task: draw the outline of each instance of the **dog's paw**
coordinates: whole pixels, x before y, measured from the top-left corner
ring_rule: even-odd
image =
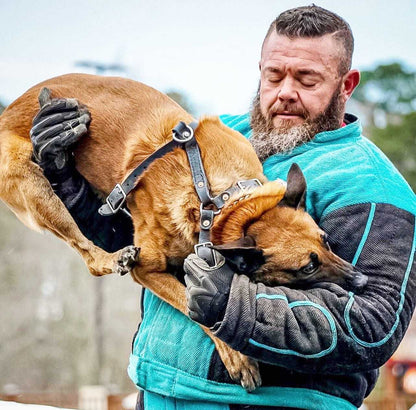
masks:
[[[213,338],[218,352],[232,380],[239,384],[248,392],[252,392],[258,387],[260,387],[262,382],[258,364],[257,361],[246,356],[239,352],[235,351],[223,342],[215,338]]]
[[[253,392],[256,388],[261,386],[262,382],[260,374],[258,362],[255,360],[241,354],[241,356],[237,362],[237,366],[232,368],[230,374],[234,381],[239,382],[244,389],[248,392]]]
[[[131,272],[132,269],[136,263],[139,259],[140,249],[134,246],[128,246],[119,251],[117,259],[113,269],[113,273],[116,273],[122,276],[126,274]]]

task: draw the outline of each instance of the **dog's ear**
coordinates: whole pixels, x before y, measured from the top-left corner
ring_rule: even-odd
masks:
[[[287,180],[287,184],[286,191],[282,199],[278,205],[281,206],[287,206],[292,208],[305,210],[306,185],[306,181],[304,176],[299,166],[295,163],[293,163],[288,173]]]
[[[265,261],[262,250],[256,247],[255,240],[249,236],[244,236],[237,240],[220,245],[213,246],[213,248],[223,255],[228,263],[239,273],[249,275],[257,270]]]

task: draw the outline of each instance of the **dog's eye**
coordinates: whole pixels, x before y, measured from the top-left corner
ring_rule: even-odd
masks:
[[[315,253],[311,253],[310,255],[311,261],[305,266],[301,269],[302,273],[309,275],[315,273],[319,267],[320,263],[319,262],[318,255]]]

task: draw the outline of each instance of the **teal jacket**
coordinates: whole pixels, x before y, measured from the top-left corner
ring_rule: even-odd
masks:
[[[223,322],[216,330],[216,335],[236,349],[261,361],[263,386],[250,395],[229,379],[211,341],[199,326],[149,292],[145,292],[143,302],[143,321],[134,342],[128,372],[132,380],[140,389],[169,398],[220,403],[236,403],[316,409],[348,409],[358,407],[374,386],[380,366],[387,361],[402,339],[414,310],[416,291],[416,280],[414,254],[416,201],[414,193],[383,153],[361,134],[361,125],[355,117],[346,115],[346,126],[334,131],[320,133],[310,142],[296,148],[291,153],[270,156],[263,165],[267,179],[285,178],[290,165],[296,162],[305,174],[308,186],[306,202],[308,211],[319,225],[328,233],[333,250],[370,277],[364,293],[356,295],[333,284],[323,284],[304,291],[278,287],[272,288],[252,283],[243,275],[235,278]],[[224,123],[249,137],[251,132],[248,115],[220,117]]]
[[[305,174],[308,186],[306,202],[308,212],[329,235],[329,241],[334,252],[352,263],[370,278],[366,287],[358,296],[333,284],[323,282],[311,289],[300,290],[250,283],[244,275],[234,277],[224,319],[215,330],[216,335],[234,348],[259,360],[263,386],[250,395],[231,381],[212,343],[199,326],[148,291],[144,291],[141,327],[134,339],[128,372],[134,383],[145,392],[145,409],[169,409],[206,410],[238,409],[240,405],[261,405],[310,409],[356,409],[373,388],[378,375],[378,368],[387,361],[402,339],[414,311],[416,294],[415,229],[416,202],[414,193],[383,153],[362,135],[359,120],[348,114],[345,119],[346,126],[337,130],[317,134],[312,141],[296,148],[290,153],[270,156],[263,164],[265,174],[270,181],[277,178],[285,179],[290,165],[296,162]],[[69,208],[85,235],[107,249],[114,250],[119,245],[132,241],[130,221],[104,218],[85,210],[98,208],[95,198],[86,195],[72,195]],[[251,133],[248,115],[220,117],[223,122],[249,138]],[[114,223],[117,227],[117,235],[111,234]]]

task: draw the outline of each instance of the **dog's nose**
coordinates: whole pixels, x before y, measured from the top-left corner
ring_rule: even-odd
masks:
[[[352,276],[350,282],[351,285],[354,289],[355,290],[359,291],[363,289],[367,284],[368,280],[368,277],[365,275],[357,271],[355,271]]]

